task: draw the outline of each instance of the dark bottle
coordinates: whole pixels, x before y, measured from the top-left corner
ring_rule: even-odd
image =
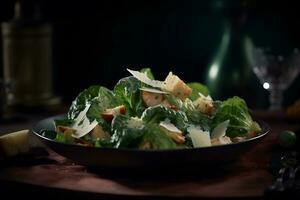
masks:
[[[14,14],[14,18],[10,21],[2,23],[3,56],[3,76],[5,82],[12,84],[12,92],[13,96],[11,104],[25,106],[43,106],[55,103],[57,103],[59,100],[53,96],[52,79],[52,26],[41,19],[41,11],[39,6],[40,5],[33,1],[19,1],[15,3]]]
[[[250,85],[254,75],[252,71],[248,57],[251,40],[245,30],[246,15],[245,8],[246,4],[245,1],[224,1],[230,4],[224,4],[222,9],[224,14],[223,19],[224,27],[220,43],[217,47],[216,53],[213,57],[211,62],[209,65],[205,74],[205,83],[209,88],[213,98],[224,100],[235,95],[245,98],[247,101],[251,102],[253,94],[251,92],[254,86],[259,86],[259,84],[255,82],[252,86]]]

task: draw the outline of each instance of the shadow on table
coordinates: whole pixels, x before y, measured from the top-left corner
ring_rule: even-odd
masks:
[[[10,167],[14,166],[23,167],[28,167],[36,165],[51,164],[55,164],[58,162],[57,161],[48,157],[49,153],[43,148],[33,148],[26,154],[22,155],[18,155],[10,158],[6,158],[2,160],[0,159],[0,164],[1,162],[0,168]]]

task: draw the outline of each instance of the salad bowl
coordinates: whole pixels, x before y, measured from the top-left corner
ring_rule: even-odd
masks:
[[[89,166],[105,168],[142,168],[155,169],[173,166],[179,167],[186,166],[206,166],[206,167],[229,163],[236,160],[245,153],[259,143],[262,139],[266,137],[270,130],[269,126],[264,121],[257,121],[261,127],[261,132],[256,136],[252,138],[236,143],[213,146],[207,147],[191,148],[173,149],[153,150],[129,149],[123,148],[115,149],[117,148],[102,148],[63,143],[50,138],[43,135],[43,130],[55,130],[54,119],[63,119],[66,115],[57,115],[59,116],[50,117],[39,122],[33,127],[32,131],[44,144],[57,153],[75,162],[75,163]]]
[[[46,119],[41,121],[33,128],[33,132],[47,145],[56,152],[80,164],[105,168],[137,168],[160,169],[164,167],[180,168],[188,166],[217,166],[221,163],[229,162],[238,158],[268,134],[269,128],[266,123],[253,120],[251,113],[244,99],[236,96],[221,101],[212,99],[208,87],[198,82],[186,83],[170,71],[164,81],[155,80],[150,68],[145,68],[138,71],[127,69],[131,76],[123,77],[117,82],[112,90],[100,85],[93,85],[82,91],[73,101],[67,114]]]

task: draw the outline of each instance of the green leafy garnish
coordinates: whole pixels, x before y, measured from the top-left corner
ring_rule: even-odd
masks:
[[[114,92],[117,97],[122,104],[126,107],[126,114],[130,116],[140,116],[145,108],[140,97],[140,94],[141,82],[132,76],[121,79],[114,87]]]
[[[141,72],[145,74],[146,74],[146,75],[149,79],[154,80],[154,76],[150,68],[143,68],[139,71]]]
[[[143,144],[148,143],[148,147],[146,148],[153,149],[158,149],[177,148],[176,144],[167,136],[165,132],[160,129],[158,125],[152,124],[148,124],[141,120],[137,118],[132,118],[124,115],[120,115],[115,117],[112,123],[113,134],[111,139],[111,143],[117,148],[142,148]]]
[[[193,102],[195,100],[199,97],[199,93],[200,93],[205,96],[208,96],[210,93],[208,88],[204,85],[200,83],[196,82],[191,82],[193,83],[187,83],[187,84],[192,90],[192,94],[191,92],[190,98]]]
[[[245,135],[251,131],[255,132],[259,132],[260,128],[258,124],[252,120],[252,118],[248,110],[248,108],[244,100],[239,97],[235,96],[236,97],[230,98],[228,99],[221,104],[213,120],[213,127],[215,127],[220,123],[229,119],[230,121],[229,125],[226,132],[226,135],[230,137],[244,136]]]
[[[124,148],[126,147],[131,148],[137,148],[142,138],[144,133],[143,134],[144,125],[142,121],[128,116],[123,115],[119,115],[114,118],[114,119],[112,123],[112,128],[113,134],[111,138],[111,141],[115,148]]]
[[[102,111],[106,109],[106,108],[110,108],[118,105],[118,100],[110,90],[106,88],[101,86],[96,85],[90,87],[86,89],[78,95],[74,101],[73,101],[68,113],[68,119],[75,119],[81,111],[83,111],[86,107],[87,106],[93,103],[98,105],[97,106],[97,111]],[[93,118],[97,119],[96,115],[91,114],[90,117]]]
[[[141,119],[147,123],[157,123],[157,124],[166,119],[169,119],[172,124],[173,124],[179,129],[183,131],[184,131],[186,127],[186,123],[188,122],[188,119],[185,113],[181,111],[176,111],[165,107],[161,105],[157,105],[159,106],[150,107],[145,110],[142,115]]]
[[[145,130],[144,135],[142,139],[142,143],[141,144],[149,143],[151,149],[172,149],[177,148],[177,145],[169,138],[165,132],[160,129],[158,125],[152,124],[147,124],[145,127],[144,132]]]

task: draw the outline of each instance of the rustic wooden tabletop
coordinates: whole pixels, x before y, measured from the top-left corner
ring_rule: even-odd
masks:
[[[27,157],[17,158],[10,160],[2,160],[0,168],[0,182],[2,190],[11,191],[19,191],[14,194],[35,195],[42,195],[46,197],[64,198],[69,197],[96,198],[118,198],[122,199],[127,198],[141,199],[150,198],[192,198],[254,197],[262,197],[266,188],[271,184],[274,178],[269,169],[269,165],[272,154],[277,145],[277,135],[282,131],[287,129],[292,130],[296,130],[300,128],[300,124],[296,121],[286,121],[279,115],[270,114],[265,112],[256,112],[256,117],[264,120],[271,126],[271,132],[261,142],[235,162],[225,166],[216,166],[209,169],[202,168],[197,166],[179,170],[176,170],[176,166],[170,166],[170,170],[140,171],[107,170],[94,169],[76,164],[69,160],[57,154],[46,147],[43,153],[34,154]],[[47,115],[31,115],[24,121],[2,124],[0,126],[0,133],[6,133],[22,129],[29,129],[37,122]]]

